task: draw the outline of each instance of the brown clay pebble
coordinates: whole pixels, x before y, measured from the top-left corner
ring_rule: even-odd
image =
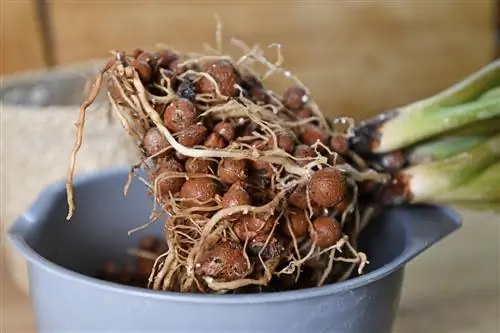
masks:
[[[267,234],[260,233],[253,239],[249,243],[247,248],[249,253],[255,256],[259,256],[260,255],[263,260],[268,260],[273,259],[279,257],[284,250],[284,248],[280,241],[274,236],[269,237]]]
[[[301,137],[303,144],[310,146],[316,144],[318,141],[325,145],[328,143],[328,135],[318,127],[309,125],[306,128],[303,132]],[[318,146],[318,150],[321,150],[322,146]]]
[[[146,52],[144,50],[140,48],[136,48],[136,50],[135,48],[132,54],[133,57],[136,58],[142,54],[144,52]]]
[[[351,198],[348,196],[345,197],[345,198],[336,205],[335,204],[334,210],[334,214],[337,215],[341,215],[346,211],[349,206],[351,202]]]
[[[348,141],[346,137],[342,135],[333,135],[330,140],[330,148],[334,151],[338,153],[343,155],[347,153],[349,149],[349,146]]]
[[[227,192],[223,195],[221,203],[222,207],[226,208],[243,205],[251,205],[251,198],[247,191],[243,187],[239,182],[232,184]]]
[[[168,69],[171,62],[178,59],[178,58],[177,54],[170,50],[166,49],[162,50],[160,50],[155,53],[155,55],[157,59],[158,66],[162,68]]]
[[[296,110],[294,113],[297,119],[300,120],[309,118],[313,116],[313,113],[311,109],[307,107],[303,107],[303,108]]]
[[[168,243],[166,241],[162,240],[157,247],[155,252],[158,256],[159,255],[166,253],[168,250]]]
[[[184,73],[187,69],[187,67],[182,65],[182,63],[178,60],[173,60],[168,66],[168,68],[176,74],[180,74]]]
[[[309,224],[304,210],[291,207],[287,212],[286,218],[287,217],[282,225],[282,230],[284,234],[288,236],[297,238],[302,236],[307,233]]]
[[[159,244],[160,243],[158,238],[154,236],[150,235],[146,236],[144,236],[140,238],[138,244],[138,248],[145,251],[155,251]]]
[[[147,280],[151,274],[154,264],[154,260],[148,258],[142,257],[138,257],[136,261],[136,273],[139,279],[143,280]]]
[[[169,172],[183,172],[184,168],[181,163],[174,159],[170,159],[166,161],[159,165],[156,173],[156,177],[160,177],[157,182],[157,189],[158,193],[161,198],[167,198],[170,193],[174,194],[180,191],[185,181],[185,177],[180,177],[162,178],[167,177]]]
[[[362,182],[358,183],[358,190],[360,195],[368,195],[376,193],[381,186],[381,184],[371,180],[367,180]]]
[[[331,154],[333,155],[329,155],[328,158],[327,163],[332,166],[340,165],[341,164],[345,164],[346,162],[345,158],[339,154]]]
[[[180,131],[197,122],[198,115],[196,110],[193,104],[189,100],[181,98],[173,101],[169,104],[164,113],[163,118],[166,127],[171,131],[175,133]]]
[[[252,134],[253,132],[258,130],[258,126],[256,123],[252,122],[249,122],[245,127],[243,132],[243,136],[250,136],[254,135]],[[263,140],[258,140],[261,141]]]
[[[193,178],[186,181],[182,187],[180,194],[182,198],[187,200],[183,201],[184,204],[189,207],[196,206],[202,206],[211,200],[213,201],[214,197],[218,194],[218,190],[217,185],[213,179],[209,178]]]
[[[153,71],[151,67],[147,62],[135,59],[131,59],[131,64],[138,73],[140,78],[143,83],[147,83],[151,81],[153,75]]]
[[[309,185],[309,195],[312,200],[320,206],[329,208],[333,207],[343,200],[347,193],[348,189],[346,178],[338,169],[332,168],[326,168],[315,172],[311,178]]]
[[[193,158],[191,157],[186,160],[185,165],[186,172],[191,173],[212,174],[214,169],[215,163],[214,161],[208,159],[198,158]]]
[[[241,245],[235,242],[219,242],[210,249],[202,254],[196,265],[196,274],[199,276],[208,276],[220,281],[232,281],[243,277],[250,271]]]
[[[180,132],[178,138],[178,142],[182,145],[186,147],[192,147],[197,145],[202,144],[205,139],[207,132],[206,127],[200,124],[195,124],[188,127]]]
[[[304,88],[294,85],[288,88],[283,95],[283,104],[288,108],[292,110],[297,110],[304,106],[303,105],[307,103],[309,99],[308,95]]]
[[[251,215],[245,215],[242,219],[238,220],[233,226],[233,230],[238,238],[242,241],[250,240],[257,236],[260,233],[269,233],[272,229],[275,222],[274,217],[269,218],[265,218],[257,216]]]
[[[235,136],[235,132],[234,127],[228,122],[224,122],[224,121],[216,124],[213,129],[213,132],[216,133],[224,138],[227,142],[231,142],[234,138]]]
[[[254,172],[255,171],[259,177],[267,178],[271,178],[274,174],[274,170],[271,163],[260,161],[251,161],[251,165]]]
[[[117,265],[113,262],[111,261],[107,261],[103,266],[102,270],[101,271],[101,278],[106,280],[111,281],[115,279],[118,273],[118,269]]]
[[[204,144],[205,147],[215,149],[221,149],[227,146],[227,143],[223,137],[216,133],[213,132],[209,134],[209,135],[205,141]]]
[[[300,165],[304,166],[308,164],[313,161],[317,154],[314,149],[306,145],[301,144],[296,146],[293,154],[295,158],[300,158],[300,160],[296,160],[296,163]]]
[[[170,145],[169,143],[163,134],[161,134],[157,127],[152,127],[145,135],[143,139],[143,145],[145,150],[149,156],[155,155],[161,151],[166,150]],[[164,156],[163,152],[161,155]]]
[[[231,62],[224,60],[217,60],[213,61],[207,61],[202,66],[202,71],[209,74],[214,79],[218,86],[221,94],[225,96],[233,96],[237,95],[238,91],[235,85],[239,83],[239,79],[235,69]],[[215,86],[210,80],[203,76],[197,83],[197,88],[200,93],[211,93],[215,92]]]
[[[120,268],[119,279],[117,282],[125,285],[132,285],[134,282],[136,275],[136,267],[133,266],[135,265],[128,265],[124,267],[123,266],[121,270]]]
[[[334,245],[341,239],[342,235],[342,231],[340,225],[336,220],[329,217],[319,217],[313,221],[313,229],[310,236],[313,243],[322,249],[324,249]]]
[[[307,196],[306,187],[304,186],[300,186],[295,189],[290,195],[288,200],[290,204],[291,204],[296,207],[302,209],[302,210],[307,209]]]
[[[137,60],[143,61],[147,63],[153,70],[156,68],[157,64],[157,59],[155,55],[155,54],[152,53],[147,51],[144,51],[137,55]]]
[[[277,135],[278,143],[278,147],[283,150],[290,154],[292,154],[294,150],[295,146],[295,141],[294,136],[290,133],[278,133]],[[269,148],[273,148],[272,143],[275,140],[270,140],[269,143]]]
[[[218,172],[218,176],[221,182],[228,184],[232,184],[247,179],[247,165],[245,160],[239,159],[240,160],[234,159],[223,159],[219,165]]]
[[[252,89],[253,88],[263,88],[263,85],[260,79],[256,76],[252,74],[245,74],[242,78],[240,85],[242,86],[242,88],[248,91]]]

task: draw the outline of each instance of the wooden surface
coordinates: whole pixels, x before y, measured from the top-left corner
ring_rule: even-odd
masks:
[[[212,15],[217,13],[222,21],[226,37],[236,37],[250,44],[281,43],[284,47],[285,66],[298,75],[310,88],[326,114],[352,115],[358,118],[420,98],[444,88],[490,61],[494,54],[493,0],[463,1],[452,1],[299,1],[273,1],[263,2],[249,1],[215,2],[187,1],[182,4],[176,1],[146,2],[140,5],[130,2],[81,2],[57,1],[52,4],[58,58],[64,64],[95,57],[105,56],[107,51],[114,49],[131,50],[138,46],[151,47],[160,42],[168,43],[182,51],[201,50],[202,43],[209,42],[213,45],[215,23]],[[287,84],[282,80],[273,86],[280,91]]]
[[[201,45],[206,42],[213,44],[215,25],[213,14],[218,14],[223,24],[226,40],[232,36],[253,44],[281,43],[284,47],[285,66],[293,71],[309,86],[326,114],[349,115],[359,118],[424,97],[448,86],[490,61],[494,54],[494,0],[408,1],[176,1],[144,1],[140,3],[129,1],[58,1],[49,2],[57,58],[63,66],[90,59],[108,56],[108,51],[114,49],[131,50],[138,46],[152,47],[159,42],[168,43],[182,51],[202,51]],[[31,0],[0,0],[4,7],[3,19],[2,52],[5,58],[4,73],[23,68],[42,66],[40,45],[33,18]],[[271,85],[280,92],[287,83],[281,80]],[[269,57],[274,58],[273,52],[269,52]]]
[[[500,333],[499,315],[500,311],[499,265],[500,261],[499,241],[500,231],[500,216],[489,214],[475,214],[464,212],[464,227],[438,244],[409,264],[406,273],[403,296],[394,333]],[[0,275],[2,295],[0,302],[0,333],[30,333],[35,332],[34,318],[28,297],[15,289],[2,269]]]
[[[43,58],[42,47],[42,41],[40,38],[33,1],[29,0],[0,0],[0,75],[9,74],[26,70],[40,68],[45,66]]]

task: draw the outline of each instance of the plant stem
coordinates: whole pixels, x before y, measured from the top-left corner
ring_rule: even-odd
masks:
[[[485,137],[475,136],[468,137],[447,137],[427,142],[410,150],[406,154],[407,162],[411,165],[433,162],[438,160],[442,160],[467,150],[485,140]]]
[[[401,114],[408,113],[431,111],[438,107],[452,106],[475,100],[486,91],[500,84],[500,59],[492,62],[470,75],[458,83],[428,98],[418,101],[417,101],[399,109]]]
[[[500,201],[500,161],[490,166],[476,177],[455,189],[441,193],[433,198],[435,202],[443,202],[445,203],[455,201]]]
[[[431,202],[446,191],[450,191],[465,183],[480,173],[492,164],[500,160],[500,134],[498,134],[475,146],[467,151],[444,160],[431,163],[413,166],[403,171],[401,176],[406,179],[411,202]]]
[[[499,102],[498,88],[500,84],[500,59],[485,66],[458,83],[428,98],[417,101],[381,114],[361,123],[358,127],[353,130],[354,134],[350,139],[351,148],[359,153],[385,153],[399,149],[449,130],[455,129],[482,119],[487,119],[495,117],[490,112],[486,112],[484,108],[488,109],[492,106],[486,102],[492,99],[495,108],[495,101]]]
[[[488,99],[466,103],[450,107],[442,107],[434,110],[430,113],[425,111],[421,112],[406,113],[391,119],[380,126],[378,132],[380,139],[377,146],[373,150],[374,153],[386,153],[406,147],[444,132],[460,128],[478,121],[493,119],[500,116],[500,98],[498,99]]]

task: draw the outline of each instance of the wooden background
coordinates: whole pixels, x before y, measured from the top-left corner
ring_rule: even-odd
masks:
[[[94,58],[106,57],[111,49],[131,50],[137,46],[152,47],[159,42],[169,43],[182,51],[201,51],[203,42],[213,43],[215,25],[213,15],[218,13],[224,26],[225,38],[236,37],[250,44],[257,43],[264,45],[277,42],[284,46],[285,66],[299,76],[310,88],[325,113],[335,115],[349,115],[359,118],[432,94],[454,83],[494,58],[495,6],[493,0],[363,1],[164,1],[70,1],[56,0],[49,3],[55,54],[58,65],[68,65]],[[44,66],[40,34],[32,1],[14,0],[0,0],[2,4],[1,74],[10,74]],[[273,88],[282,90],[287,82],[273,82]]]

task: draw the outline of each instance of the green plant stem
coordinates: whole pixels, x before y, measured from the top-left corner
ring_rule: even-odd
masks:
[[[448,131],[460,128],[478,121],[483,121],[500,117],[500,98],[498,99],[488,99],[466,103],[450,107],[443,107],[433,110],[433,112],[420,112],[406,113],[391,119],[381,125],[378,131],[380,135],[378,146],[374,147],[374,153],[386,153],[404,148],[419,142]]]
[[[441,193],[433,198],[435,202],[444,202],[444,203],[456,201],[500,201],[500,161],[491,165],[477,176],[455,189]]]
[[[430,163],[423,164],[410,167],[402,171],[400,177],[406,181],[407,192],[409,192],[409,201],[415,203],[424,202],[432,202],[445,192],[453,190],[464,184],[482,172],[492,164],[500,160],[500,134],[498,134],[475,146],[467,151],[446,159]]]
[[[485,137],[475,136],[471,136],[467,137],[446,137],[424,143],[406,152],[406,157],[409,165],[413,165],[432,162],[445,159],[467,150],[485,140]]]

